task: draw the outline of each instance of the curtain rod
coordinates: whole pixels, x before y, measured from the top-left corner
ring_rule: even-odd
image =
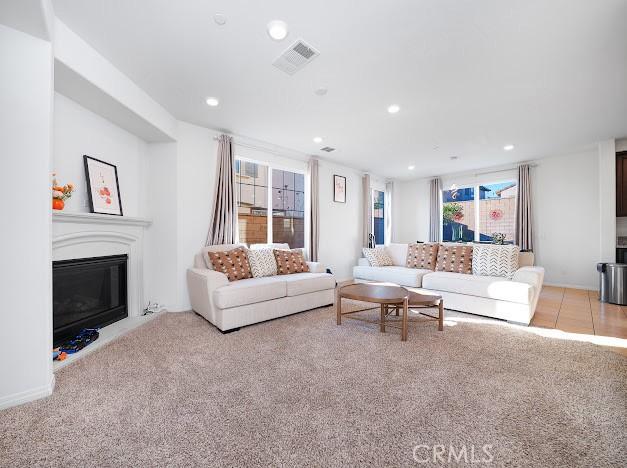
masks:
[[[513,167],[509,168],[491,171],[488,171],[475,173],[472,175],[477,176],[491,174],[499,173],[503,172],[507,172],[518,169],[518,165]],[[528,164],[531,168],[539,166],[538,165],[538,164]],[[462,175],[464,174],[460,174],[458,175]]]
[[[304,154],[300,155],[300,153],[286,149],[286,150],[282,152],[274,149],[262,146],[258,146],[253,144],[247,143],[243,143],[237,140],[234,135],[226,135],[233,137],[233,144],[243,147],[247,148],[266,152],[277,156],[286,157],[295,157],[300,160],[305,161],[309,158]],[[216,141],[219,140],[219,136],[214,136],[212,139]]]

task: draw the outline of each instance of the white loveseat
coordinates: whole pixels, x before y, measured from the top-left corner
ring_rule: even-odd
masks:
[[[528,325],[533,317],[543,283],[544,268],[533,266],[534,257],[532,253],[519,253],[519,268],[511,279],[502,277],[443,272],[405,267],[409,244],[391,244],[385,247],[395,266],[379,267],[371,267],[367,259],[361,258],[353,270],[354,279],[359,282],[387,282],[402,285],[412,290],[432,292],[442,296],[445,308],[509,321]]]
[[[208,257],[208,251],[227,251],[237,247],[246,247],[242,243],[204,247],[195,257],[193,268],[188,269],[187,280],[192,309],[213,324],[222,331],[227,331],[251,324],[327,305],[333,304],[336,282],[333,275],[326,273],[326,269],[319,263],[307,262],[311,272],[253,278],[229,282],[225,274],[213,270]],[[288,246],[275,246],[277,248]]]

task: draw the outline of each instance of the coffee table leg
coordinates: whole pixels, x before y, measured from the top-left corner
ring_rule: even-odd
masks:
[[[408,327],[408,297],[405,297],[403,304],[402,328],[401,335],[401,341],[407,341]]]
[[[337,324],[337,325],[341,325],[341,296],[338,292],[336,303]]]
[[[383,304],[381,304],[380,307],[380,316],[381,314],[380,323],[380,332],[385,333],[385,322],[386,310],[386,306]]]
[[[440,299],[439,304],[439,318],[438,329],[439,331],[443,331],[444,311],[443,305],[443,301],[444,300]]]

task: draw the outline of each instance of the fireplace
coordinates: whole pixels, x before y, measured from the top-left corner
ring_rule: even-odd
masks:
[[[112,256],[53,261],[53,342],[55,346],[74,336],[84,328],[97,328],[105,326],[122,319],[128,316],[127,287],[127,271],[128,255],[116,255]]]

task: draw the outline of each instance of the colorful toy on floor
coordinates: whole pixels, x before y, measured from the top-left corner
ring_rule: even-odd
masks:
[[[61,345],[59,348],[60,351],[69,354],[73,354],[81,350],[90,344],[94,341],[99,338],[99,333],[97,329],[84,329],[73,339],[69,340]]]
[[[62,361],[66,359],[68,355],[67,354],[66,352],[62,352],[59,348],[54,348],[53,351],[53,360]]]

